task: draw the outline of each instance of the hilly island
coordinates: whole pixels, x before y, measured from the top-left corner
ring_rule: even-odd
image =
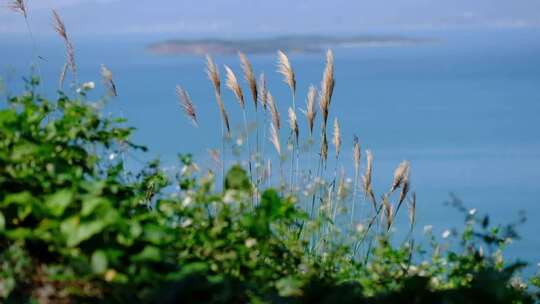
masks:
[[[361,36],[336,37],[330,36],[286,36],[257,39],[215,39],[211,38],[199,39],[188,39],[168,40],[151,44],[147,49],[152,52],[159,54],[182,55],[221,54],[233,54],[240,51],[250,54],[259,54],[272,53],[280,49],[286,51],[296,53],[310,53],[323,51],[328,48],[345,47],[360,47],[401,45],[425,43],[434,40],[425,38],[415,38],[399,36],[380,36],[365,35]]]

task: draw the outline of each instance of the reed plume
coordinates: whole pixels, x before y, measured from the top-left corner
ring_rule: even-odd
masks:
[[[75,80],[75,84],[77,81],[77,68],[75,58],[75,53],[73,45],[70,39],[64,23],[61,18],[57,11],[53,9],[52,11],[53,17],[53,25],[55,30],[62,39],[63,39],[66,51],[67,62]]]
[[[176,91],[180,104],[181,105],[185,115],[190,119],[195,126],[198,126],[196,112],[195,108],[187,91],[180,86],[178,85],[177,84]]]
[[[323,163],[327,161],[328,157],[328,141],[327,136],[325,132],[323,132],[323,134],[321,142],[321,150],[320,152],[321,160]]]
[[[279,137],[278,130],[274,124],[275,123],[271,123],[270,126],[270,140],[279,156],[281,157],[281,147]]]
[[[258,97],[259,95],[259,101],[263,107],[264,111],[265,110],[267,109],[268,101],[268,97],[267,93],[268,91],[265,77],[264,73],[262,73],[259,78],[259,82],[258,86],[259,92]]]
[[[354,164],[355,174],[358,174],[360,167],[361,156],[361,152],[359,140],[357,136],[354,136],[353,143],[353,162]]]
[[[293,133],[295,137],[295,140],[298,146],[299,138],[299,130],[297,121],[297,117],[295,112],[290,106],[288,109],[289,122],[291,130]]]
[[[360,169],[361,151],[358,137],[355,134],[353,141],[353,153],[354,175],[354,184],[352,205],[351,216],[351,224],[352,224],[354,220],[355,210],[357,191],[358,187],[358,182]]]
[[[396,210],[396,214],[399,210],[399,209],[404,201],[409,191],[410,184],[409,180],[410,172],[410,165],[407,164],[407,167],[404,174],[403,175],[401,183],[401,190]]]
[[[408,161],[404,161],[399,164],[399,165],[395,170],[392,184],[390,192],[394,191],[402,185],[404,181],[408,179],[408,175],[410,164]]]
[[[229,66],[225,65],[226,75],[226,84],[229,89],[233,92],[242,109],[245,109],[245,105],[244,96],[235,74]]]
[[[206,55],[206,71],[207,75],[213,86],[217,105],[219,109],[223,124],[227,130],[227,134],[230,134],[230,127],[229,118],[224,105],[221,95],[221,82],[218,68],[211,57],[212,56]]]
[[[409,182],[409,178],[408,173],[407,175],[404,179],[402,183],[402,190],[400,194],[399,200],[399,204],[401,204],[404,200],[406,196],[408,193],[410,184]]]
[[[277,129],[278,131],[281,127],[280,118],[280,115],[273,97],[269,91],[267,93],[267,100],[270,111],[272,122]]]
[[[323,129],[326,129],[329,111],[330,106],[334,88],[335,84],[334,73],[334,59],[332,51],[328,49],[326,57],[326,64],[321,85],[320,101],[319,101],[322,114],[323,122]]]
[[[107,87],[108,93],[111,96],[116,97],[118,96],[117,89],[116,85],[113,79],[113,75],[111,71],[105,66],[101,64],[101,70],[100,68],[102,78],[105,85]]]
[[[332,142],[335,148],[336,156],[336,158],[339,157],[340,152],[342,143],[340,130],[340,126],[337,118],[335,118],[334,121],[333,135],[333,139]]]
[[[310,136],[312,136],[314,127],[314,123],[317,112],[316,113],[315,100],[317,92],[316,88],[312,85],[309,88],[306,101],[306,110],[302,110],[303,113],[306,117],[310,134]]]
[[[211,56],[210,55],[206,55],[206,71],[207,75],[213,86],[215,94],[220,95],[221,95],[221,82],[219,73],[218,69]]]
[[[247,57],[244,53],[240,52],[238,54],[241,63],[241,67],[244,73],[244,76],[247,83],[251,92],[251,93],[256,111],[258,107],[258,98],[257,83],[253,70],[252,66]]]
[[[363,180],[364,192],[365,194],[371,201],[376,212],[377,208],[375,197],[372,186],[372,182],[373,160],[373,156],[370,150],[366,150],[366,167],[365,172],[363,176]]]
[[[383,208],[384,213],[383,213],[385,220],[386,218],[386,223],[387,227],[386,228],[387,232],[389,231],[392,225],[394,220],[394,216],[393,207],[391,203],[389,201],[387,196],[385,195],[382,200]]]
[[[14,11],[17,12],[21,13],[24,17],[25,19],[28,17],[27,12],[26,5],[24,0],[13,0],[15,1],[11,1],[8,5],[8,9],[9,8]]]
[[[291,91],[293,96],[295,95],[296,91],[296,81],[294,71],[288,57],[287,56],[282,50],[278,50],[278,72],[284,77],[284,81],[289,87]],[[295,105],[292,106],[295,107]]]

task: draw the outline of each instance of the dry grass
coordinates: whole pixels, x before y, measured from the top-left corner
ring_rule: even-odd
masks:
[[[296,80],[294,71],[288,57],[287,56],[282,50],[279,50],[277,54],[278,54],[278,71],[284,78],[285,83],[288,85],[293,95],[293,97],[296,93]]]
[[[225,65],[226,75],[226,86],[232,91],[240,105],[242,109],[245,109],[245,104],[243,92],[238,82],[237,78],[235,74],[229,66]]]
[[[249,87],[251,93],[255,108],[256,110],[258,107],[258,96],[257,83],[253,70],[252,66],[247,57],[244,53],[240,52],[238,53],[242,69],[244,73],[244,77]]]
[[[219,73],[218,69],[211,56],[207,54],[206,59],[206,71],[207,75],[213,86],[216,95],[221,95],[221,82]]]
[[[316,88],[312,85],[308,88],[308,92],[306,102],[306,110],[302,111],[306,117],[307,122],[310,136],[314,135],[313,134],[314,124],[317,112],[316,113],[315,100],[317,93],[317,92]]]
[[[259,101],[263,107],[264,110],[266,110],[268,105],[268,92],[265,74],[263,73],[262,72],[259,78],[259,83],[258,87],[259,91]]]
[[[295,137],[295,141],[298,145],[299,139],[299,129],[297,121],[297,117],[295,112],[290,106],[288,109],[289,122],[291,130],[293,133]]]
[[[326,129],[331,101],[335,84],[334,73],[334,59],[332,51],[328,50],[326,57],[326,64],[321,85],[320,101],[319,101],[322,114],[323,118],[323,129]]]
[[[404,181],[408,180],[408,176],[409,168],[410,165],[408,161],[404,161],[399,164],[399,165],[395,170],[392,184],[391,189],[390,191],[393,192],[394,191],[401,186],[404,182]]]
[[[225,108],[221,95],[221,82],[219,72],[217,66],[212,59],[208,54],[206,57],[206,71],[207,75],[213,86],[216,102],[218,106],[223,124],[228,134],[230,134],[230,128],[229,117]]]
[[[267,100],[270,111],[272,122],[276,129],[279,130],[281,127],[280,118],[280,114],[274,99],[270,92],[267,92]]]
[[[270,141],[273,145],[278,155],[281,156],[281,148],[279,136],[278,131],[274,123],[271,123],[270,128]]]
[[[334,119],[333,138],[332,142],[335,148],[336,158],[339,156],[341,148],[342,143],[340,127],[337,117]]]
[[[363,176],[363,186],[366,197],[370,199],[372,203],[375,210],[377,210],[376,202],[375,197],[373,190],[372,183],[373,161],[373,156],[370,150],[366,150],[366,167],[365,172]]]
[[[178,85],[176,88],[176,92],[181,106],[185,115],[192,121],[195,126],[198,126],[196,111],[192,101],[188,93],[185,89]]]
[[[28,17],[26,5],[24,0],[15,0],[8,3],[8,8],[16,12],[17,12],[21,13],[24,17],[25,19]]]
[[[116,97],[118,96],[117,88],[113,78],[113,74],[112,73],[106,66],[102,65],[101,66],[101,73],[102,79],[107,89],[108,93],[109,96]]]
[[[361,150],[359,140],[357,136],[354,136],[353,145],[353,160],[355,172],[355,176],[357,176],[360,169],[361,154]]]
[[[56,10],[52,10],[53,20],[53,25],[55,30],[59,36],[63,39],[66,51],[67,62],[75,80],[75,84],[77,81],[77,67],[75,59],[75,53],[74,48],[67,31],[65,25],[60,16]]]

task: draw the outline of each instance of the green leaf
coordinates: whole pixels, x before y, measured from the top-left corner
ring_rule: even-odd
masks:
[[[93,269],[94,273],[100,274],[104,273],[107,269],[108,265],[108,260],[106,254],[101,250],[97,250],[92,254],[91,261],[92,271]]]
[[[81,215],[85,217],[90,215],[98,208],[103,205],[106,205],[107,201],[108,200],[101,198],[97,197],[93,197],[83,201],[83,207],[82,205]]]
[[[133,256],[132,260],[135,261],[142,261],[159,262],[161,259],[161,253],[160,249],[154,246],[146,246],[140,253],[134,256]]]
[[[5,218],[2,212],[0,210],[0,231],[3,231],[5,228]]]
[[[24,158],[24,157],[28,155],[34,154],[38,151],[38,146],[34,144],[28,143],[23,143],[14,147],[11,157],[15,160],[20,160]]]
[[[96,234],[101,232],[107,225],[106,221],[102,219],[81,223],[79,217],[73,217],[66,220],[62,223],[60,228],[62,233],[66,236],[67,240],[67,244],[69,247],[73,247],[90,238]]]
[[[251,192],[251,183],[247,173],[241,166],[235,164],[229,171],[226,176],[225,181],[225,189],[228,190],[232,189],[235,190],[246,191]]]
[[[65,189],[57,192],[46,199],[45,204],[49,209],[49,211],[52,215],[57,217],[62,215],[71,202],[73,198],[73,193],[69,190]]]

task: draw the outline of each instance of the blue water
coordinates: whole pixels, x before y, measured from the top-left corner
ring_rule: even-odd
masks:
[[[364,149],[369,147],[374,152],[376,189],[386,190],[394,168],[403,159],[411,160],[414,189],[418,195],[419,231],[425,224],[432,224],[436,234],[462,223],[459,214],[443,204],[451,192],[463,199],[468,206],[490,214],[496,222],[508,222],[516,218],[519,210],[526,210],[529,220],[520,230],[524,239],[512,245],[509,252],[511,257],[520,256],[535,264],[540,262],[540,185],[540,30],[484,30],[408,33],[414,36],[439,38],[437,42],[412,46],[380,47],[353,49],[336,49],[336,88],[331,114],[340,117],[345,142],[343,164],[349,167],[352,134],[358,134]],[[158,56],[145,52],[144,45],[164,37],[113,37],[103,38],[73,37],[81,81],[95,80],[99,84],[99,65],[105,63],[114,73],[120,96],[107,108],[108,112],[127,117],[137,129],[134,140],[152,148],[147,158],[159,156],[171,164],[178,152],[194,152],[203,164],[208,162],[206,148],[220,148],[219,115],[204,70],[204,59],[200,57]],[[0,36],[0,71],[10,90],[15,92],[21,88],[19,78],[28,74],[32,55],[32,46],[25,36]],[[38,53],[48,60],[40,63],[46,94],[53,96],[63,58],[62,43],[55,37],[38,38]],[[298,104],[303,107],[308,84],[319,84],[324,64],[324,54],[292,54],[290,58],[296,71],[298,83]],[[267,73],[270,88],[284,114],[290,103],[289,91],[276,72],[274,56],[259,55],[250,57],[256,71]],[[189,90],[199,112],[200,128],[194,129],[184,118],[176,101],[174,89],[176,84],[181,84]],[[241,116],[236,103],[227,91],[224,100],[236,126],[240,126]],[[228,56],[217,56],[216,61],[239,70],[237,58]]]

